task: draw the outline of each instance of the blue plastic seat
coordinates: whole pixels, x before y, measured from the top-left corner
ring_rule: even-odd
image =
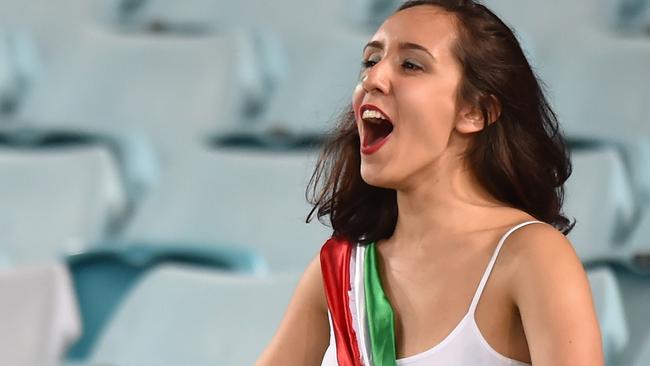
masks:
[[[629,338],[629,334],[623,300],[618,282],[612,269],[606,266],[596,266],[588,268],[587,273],[591,288],[595,307],[600,327],[603,344],[603,349],[608,366],[612,363],[618,357],[628,344]]]
[[[573,171],[566,184],[564,211],[568,216],[577,220],[576,225],[569,235],[571,241],[575,248],[577,253],[583,262],[591,262],[603,260],[624,260],[626,254],[624,250],[627,238],[634,222],[637,212],[633,190],[625,165],[619,150],[611,146],[596,146],[592,147],[574,148],[571,154]]]
[[[316,220],[306,225],[305,219],[311,208],[304,195],[313,170],[317,151],[301,149],[284,151],[273,148],[253,149],[241,147],[237,148],[204,148],[186,155],[184,163],[170,167],[160,185],[155,187],[135,215],[125,231],[123,238],[128,241],[145,240],[149,242],[167,241],[182,238],[191,241],[240,243],[263,256],[273,271],[302,270],[318,252],[319,248],[331,234],[330,229]]]
[[[0,209],[0,226],[4,227],[0,234],[3,250],[12,262],[24,262],[55,258],[85,250],[112,233],[118,230],[129,210],[129,201],[125,192],[118,162],[110,147],[84,134],[67,133],[49,134],[21,130],[0,132],[0,173],[4,177],[0,186],[0,198],[3,203]]]
[[[264,262],[250,251],[232,246],[178,244],[169,243],[161,244],[144,244],[104,243],[102,248],[68,257],[67,261],[71,272],[82,318],[82,337],[70,350],[68,357],[72,359],[83,359],[93,347],[98,335],[131,288],[149,271],[163,264],[180,264],[217,269],[227,271],[249,273],[262,273],[266,270]]]
[[[89,361],[94,365],[141,365],[174,366],[180,365],[203,366],[213,365],[228,366],[253,365],[276,331],[299,277],[298,273],[260,276],[218,271],[181,265],[161,265],[146,274],[133,289],[114,315],[97,342]]]
[[[648,350],[650,335],[650,317],[648,317],[648,313],[650,301],[650,272],[641,273],[622,266],[614,266],[616,278],[623,298],[623,304],[627,322],[627,326],[629,335],[627,344],[616,357],[612,365],[623,365],[644,366],[648,364]]]
[[[90,28],[44,59],[44,71],[33,89],[25,99],[16,118],[36,126],[97,132],[121,136],[135,134],[144,136],[152,142],[157,157],[162,161],[170,159],[189,144],[219,130],[232,130],[239,126],[246,113],[266,97],[260,69],[256,63],[252,38],[245,32],[235,32],[218,36],[202,37],[158,36],[135,34],[112,33],[102,28]]]

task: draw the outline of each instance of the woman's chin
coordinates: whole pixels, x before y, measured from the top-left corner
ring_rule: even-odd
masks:
[[[361,176],[364,182],[371,186],[382,188],[391,189],[396,189],[393,187],[397,186],[396,181],[384,173],[378,172],[373,169],[364,169],[362,165],[361,172]]]

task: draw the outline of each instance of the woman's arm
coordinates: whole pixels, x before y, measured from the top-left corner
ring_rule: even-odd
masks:
[[[320,365],[329,343],[329,324],[325,294],[323,289],[320,260],[318,255],[311,262],[299,283],[285,315],[276,334],[267,348],[256,362],[255,366],[275,366],[279,365],[312,366]]]
[[[514,233],[509,248],[514,252],[516,260],[513,279],[513,298],[519,309],[530,352],[533,366],[604,366],[604,360],[600,330],[595,312],[587,276],[581,263],[569,241],[558,231],[548,225],[530,225]]]

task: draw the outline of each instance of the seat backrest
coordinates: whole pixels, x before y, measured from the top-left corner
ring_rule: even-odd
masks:
[[[24,365],[28,366],[45,365],[56,365],[63,357],[68,346],[80,336],[81,326],[74,293],[66,267],[61,263],[0,268],[0,325],[0,365]]]
[[[93,364],[120,364],[169,366],[174,365],[189,365],[198,366],[219,364],[224,366],[252,365],[276,330],[297,281],[297,276],[291,275],[264,277],[227,273],[181,266],[163,265],[153,270],[132,291],[101,338],[90,359]]]
[[[156,36],[137,34],[111,33],[101,28],[89,28],[77,39],[73,39],[49,58],[45,58],[43,75],[25,101],[18,117],[36,125],[44,125],[121,134],[139,133],[151,138],[156,147],[173,148],[186,140],[196,141],[207,133],[235,127],[240,123],[239,117],[246,106],[248,95],[256,92],[256,80],[242,79],[249,72],[255,73],[255,59],[246,53],[250,48],[247,37],[240,34],[208,37]],[[241,65],[248,65],[252,70],[241,70]],[[243,58],[250,62],[242,63]]]
[[[650,30],[650,1],[646,0],[603,0],[599,2],[607,9],[608,20],[613,29],[624,34],[633,35],[647,35]]]
[[[68,352],[68,359],[80,360],[85,359],[93,346],[99,333],[131,287],[137,283],[146,272],[162,264],[183,264],[243,273],[261,273],[265,271],[265,263],[253,253],[239,248],[224,246],[186,245],[127,243],[113,243],[102,244],[102,249],[97,249],[69,257],[68,264],[72,275],[81,313],[83,329],[82,337]]]
[[[107,235],[112,223],[118,221],[126,209],[127,205],[119,172],[111,152],[102,145],[81,146],[37,149],[5,147],[0,149],[0,174],[4,177],[0,184],[0,195],[2,203],[0,207],[0,240],[3,250],[12,261],[21,262],[56,257],[81,251],[92,245]]]
[[[269,108],[261,118],[261,122],[267,129],[284,130],[295,133],[324,133],[334,128],[337,119],[351,102],[351,98],[361,67],[361,52],[368,39],[367,35],[350,32],[333,32],[328,34],[295,34],[284,37],[282,47],[290,72],[284,80],[279,81],[277,90],[269,101]]]
[[[575,218],[577,222],[569,237],[581,259],[586,262],[598,260],[619,259],[624,255],[622,248],[623,240],[636,213],[634,197],[622,159],[617,149],[609,147],[599,147],[592,149],[573,149],[572,154],[573,173],[566,183],[564,211],[570,218]]]
[[[647,119],[650,114],[650,91],[646,85],[650,85],[650,73],[646,72],[650,61],[650,40],[639,38],[628,39],[595,33],[580,35],[579,41],[568,40],[556,41],[549,40],[547,47],[537,49],[535,64],[541,78],[548,87],[549,96],[565,132],[569,135],[607,139],[616,138],[627,138],[650,135],[650,124]],[[601,87],[607,85],[606,90]]]
[[[608,361],[607,364],[615,359],[622,350],[626,347],[629,337],[626,318],[622,295],[616,278],[612,270],[606,267],[597,267],[588,270],[587,273],[591,288],[595,306],[600,326],[605,356]]]
[[[643,343],[642,349],[641,350],[637,358],[636,362],[634,366],[645,366],[649,364],[650,364],[650,335]]]
[[[154,188],[132,220],[125,233],[125,241],[176,241],[212,243],[226,242],[250,248],[268,261],[270,270],[303,269],[317,253],[320,247],[329,236],[329,229],[315,220],[309,224],[304,223],[310,207],[305,198],[305,191],[315,163],[316,151],[275,152],[238,150],[210,150],[204,149],[184,158],[183,163],[173,164],[177,169],[170,169],[162,179],[160,186]]]

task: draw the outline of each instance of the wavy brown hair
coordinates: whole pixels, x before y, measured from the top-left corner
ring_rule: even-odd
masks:
[[[456,17],[458,36],[453,51],[462,66],[463,74],[458,94],[459,101],[470,102],[481,110],[484,117],[484,128],[475,134],[464,156],[472,173],[478,181],[494,198],[507,205],[523,210],[537,219],[551,224],[566,235],[574,226],[562,213],[565,182],[571,174],[571,165],[568,151],[557,121],[541,86],[512,30],[490,10],[478,2],[469,0],[416,0],[405,2],[397,11],[417,6],[436,6]],[[317,210],[319,220],[328,215],[335,236],[343,236],[355,242],[367,243],[391,237],[397,221],[397,209],[396,190],[370,186],[362,178],[360,172],[360,141],[351,104],[342,115],[336,128],[326,141],[307,189],[307,197],[313,208],[307,217],[309,223]],[[500,114],[494,123],[487,124],[491,109],[500,108]]]

